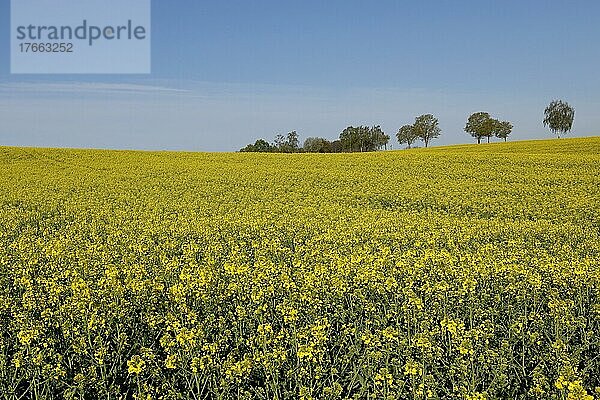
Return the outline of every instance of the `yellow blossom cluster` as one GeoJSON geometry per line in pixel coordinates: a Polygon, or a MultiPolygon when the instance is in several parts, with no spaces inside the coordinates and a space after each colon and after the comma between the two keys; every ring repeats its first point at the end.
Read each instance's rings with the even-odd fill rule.
{"type": "Polygon", "coordinates": [[[95,398],[176,399],[543,399],[594,400],[600,392],[600,137],[355,154],[223,154],[0,148],[0,394],[7,399],[95,398]]]}

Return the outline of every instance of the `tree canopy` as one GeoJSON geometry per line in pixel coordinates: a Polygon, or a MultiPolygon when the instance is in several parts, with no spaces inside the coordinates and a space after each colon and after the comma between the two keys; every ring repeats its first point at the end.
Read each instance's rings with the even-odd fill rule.
{"type": "MultiPolygon", "coordinates": [[[[390,138],[379,125],[367,126],[362,125],[358,126],[347,126],[339,135],[339,139],[333,141],[320,137],[308,137],[301,147],[298,132],[292,131],[286,135],[278,134],[272,144],[263,139],[257,140],[254,144],[250,144],[239,151],[244,152],[272,152],[287,153],[306,152],[311,153],[368,152],[386,149],[390,138]]],[[[418,140],[422,140],[427,148],[432,140],[440,136],[441,132],[438,120],[431,113],[417,116],[413,124],[407,124],[401,127],[396,134],[396,138],[401,145],[405,143],[409,149],[418,140]]],[[[486,112],[478,112],[469,116],[465,130],[480,142],[482,137],[487,137],[489,142],[490,137],[495,136],[506,141],[514,126],[509,121],[500,121],[493,118],[486,112]]],[[[554,115],[558,108],[546,112],[554,115]]]]}
{"type": "Polygon", "coordinates": [[[342,131],[339,138],[344,151],[357,152],[364,152],[375,151],[387,146],[390,138],[387,134],[385,134],[379,125],[377,125],[372,127],[362,126],[355,127],[349,126],[342,131]]]}
{"type": "Polygon", "coordinates": [[[275,137],[273,145],[263,139],[258,139],[254,144],[250,144],[240,150],[240,152],[264,152],[295,153],[302,152],[321,153],[342,152],[342,145],[339,139],[332,142],[324,138],[316,137],[309,137],[304,142],[303,147],[299,147],[299,136],[296,131],[292,131],[285,135],[279,134],[275,137]]]}
{"type": "Polygon", "coordinates": [[[287,153],[293,153],[299,151],[299,139],[298,135],[296,131],[291,131],[285,136],[278,134],[275,139],[275,146],[278,152],[287,153]]]}
{"type": "Polygon", "coordinates": [[[489,113],[485,112],[477,112],[469,116],[467,123],[464,130],[468,133],[473,137],[477,139],[478,144],[480,144],[483,137],[489,137],[493,134],[494,126],[494,119],[492,119],[489,113]]]}
{"type": "Polygon", "coordinates": [[[565,134],[571,131],[573,125],[575,114],[574,108],[572,107],[566,102],[559,100],[553,100],[545,110],[545,118],[543,122],[545,126],[549,127],[552,132],[560,137],[561,134],[565,134]]]}
{"type": "Polygon", "coordinates": [[[428,146],[431,140],[440,136],[441,132],[438,121],[432,114],[427,114],[416,117],[413,127],[414,134],[425,143],[425,147],[429,147],[428,146]]]}
{"type": "Polygon", "coordinates": [[[408,124],[403,126],[399,129],[396,135],[398,141],[401,145],[406,144],[410,150],[413,143],[418,139],[416,135],[414,130],[413,125],[408,124]]]}
{"type": "Polygon", "coordinates": [[[491,136],[495,136],[506,141],[508,136],[512,133],[513,125],[507,121],[500,121],[491,117],[489,113],[485,112],[477,112],[469,116],[466,126],[464,130],[477,139],[478,144],[480,144],[482,138],[486,137],[489,144],[491,136]]]}
{"type": "Polygon", "coordinates": [[[253,144],[248,144],[247,146],[240,150],[240,152],[272,152],[274,151],[274,147],[266,141],[263,139],[259,139],[253,144]]]}
{"type": "Polygon", "coordinates": [[[315,137],[310,137],[305,140],[303,147],[303,151],[311,153],[328,153],[332,152],[331,142],[323,138],[315,137]]]}
{"type": "Polygon", "coordinates": [[[504,139],[505,142],[511,133],[513,128],[513,126],[510,122],[506,121],[502,121],[494,120],[493,133],[497,138],[504,139]]]}

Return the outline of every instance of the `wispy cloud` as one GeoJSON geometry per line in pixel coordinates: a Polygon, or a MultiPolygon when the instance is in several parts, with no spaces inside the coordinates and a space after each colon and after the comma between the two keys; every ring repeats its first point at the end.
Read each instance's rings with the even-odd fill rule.
{"type": "Polygon", "coordinates": [[[155,94],[159,93],[166,94],[170,93],[174,94],[189,93],[189,90],[168,87],[125,83],[76,82],[50,83],[13,82],[0,84],[0,92],[19,93],[45,93],[50,94],[54,93],[61,94],[75,94],[79,93],[94,94],[155,94]]]}

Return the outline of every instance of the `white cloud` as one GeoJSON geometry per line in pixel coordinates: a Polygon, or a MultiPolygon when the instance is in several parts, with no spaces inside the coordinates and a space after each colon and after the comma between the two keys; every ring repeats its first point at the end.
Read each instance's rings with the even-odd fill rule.
{"type": "Polygon", "coordinates": [[[12,94],[23,93],[57,93],[67,93],[114,94],[130,94],[177,93],[188,93],[188,90],[157,86],[139,84],[121,83],[80,82],[44,83],[18,82],[13,83],[6,83],[0,84],[0,92],[7,92],[12,94]]]}

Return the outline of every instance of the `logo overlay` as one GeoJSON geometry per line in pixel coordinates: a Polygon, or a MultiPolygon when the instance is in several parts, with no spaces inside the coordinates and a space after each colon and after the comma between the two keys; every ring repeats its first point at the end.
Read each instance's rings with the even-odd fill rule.
{"type": "Polygon", "coordinates": [[[11,0],[11,73],[16,74],[148,74],[151,70],[151,0],[11,0]]]}

